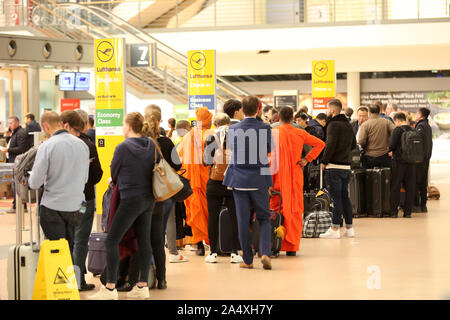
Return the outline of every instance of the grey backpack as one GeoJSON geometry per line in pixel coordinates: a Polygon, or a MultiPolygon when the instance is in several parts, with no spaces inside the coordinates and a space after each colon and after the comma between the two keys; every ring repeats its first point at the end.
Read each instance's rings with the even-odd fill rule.
{"type": "MultiPolygon", "coordinates": [[[[14,175],[14,180],[16,192],[19,196],[23,203],[30,201],[34,203],[36,200],[36,192],[31,192],[31,199],[29,199],[29,188],[26,181],[29,176],[28,172],[32,170],[37,152],[39,146],[34,146],[26,152],[17,156],[15,160],[13,169],[14,175]]],[[[44,188],[40,187],[38,194],[40,198],[44,188]]]]}

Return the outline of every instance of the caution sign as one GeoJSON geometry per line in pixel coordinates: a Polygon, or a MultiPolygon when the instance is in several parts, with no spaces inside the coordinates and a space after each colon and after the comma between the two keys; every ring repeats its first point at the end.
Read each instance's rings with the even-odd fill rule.
{"type": "Polygon", "coordinates": [[[32,300],[80,300],[75,272],[68,243],[64,238],[56,241],[45,240],[42,244],[39,259],[33,294],[32,300]]]}

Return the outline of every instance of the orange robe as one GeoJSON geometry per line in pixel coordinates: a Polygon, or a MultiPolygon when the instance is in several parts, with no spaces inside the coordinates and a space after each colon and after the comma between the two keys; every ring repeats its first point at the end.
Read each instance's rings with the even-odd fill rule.
{"type": "Polygon", "coordinates": [[[205,139],[213,132],[209,129],[203,129],[193,128],[183,139],[177,149],[182,163],[182,170],[186,169],[185,177],[189,179],[193,193],[189,198],[185,200],[186,212],[186,222],[191,227],[193,235],[191,239],[191,243],[197,243],[204,240],[208,243],[208,212],[206,194],[206,186],[209,179],[209,167],[203,165],[203,151],[205,147],[205,139]]]}
{"type": "MultiPolygon", "coordinates": [[[[284,217],[284,225],[286,229],[286,234],[282,244],[281,251],[298,251],[299,249],[303,225],[303,171],[301,165],[297,163],[302,160],[302,152],[304,143],[314,147],[304,158],[310,162],[319,156],[325,145],[323,141],[309,134],[304,130],[296,128],[289,124],[285,124],[272,130],[275,144],[275,150],[271,155],[271,164],[273,183],[273,189],[281,192],[282,198],[281,212],[284,217]]],[[[271,200],[271,210],[279,211],[279,198],[274,196],[271,200]]]]}

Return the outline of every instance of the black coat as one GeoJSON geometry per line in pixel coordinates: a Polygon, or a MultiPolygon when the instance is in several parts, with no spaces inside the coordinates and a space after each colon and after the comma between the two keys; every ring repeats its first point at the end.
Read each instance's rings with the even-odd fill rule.
{"type": "Polygon", "coordinates": [[[14,163],[15,159],[18,155],[22,154],[29,150],[32,147],[30,146],[28,137],[27,132],[25,129],[19,126],[19,127],[14,130],[9,141],[9,145],[8,152],[9,156],[8,161],[10,163],[14,163]]]}
{"type": "Polygon", "coordinates": [[[102,177],[103,173],[95,144],[93,143],[87,135],[81,133],[80,138],[89,148],[89,157],[90,161],[88,181],[85,186],[84,192],[86,201],[89,201],[95,199],[95,190],[94,186],[99,183],[102,177]]]}
{"type": "Polygon", "coordinates": [[[31,121],[31,122],[26,125],[26,130],[28,138],[29,144],[30,146],[34,146],[34,135],[32,135],[29,133],[36,132],[41,132],[41,128],[39,124],[34,120],[31,121]]]}
{"type": "Polygon", "coordinates": [[[351,124],[353,131],[355,135],[355,137],[359,129],[359,124],[358,120],[355,120],[351,122],[351,124]]]}
{"type": "Polygon", "coordinates": [[[327,133],[326,134],[326,145],[323,152],[322,163],[327,164],[331,163],[339,165],[351,165],[351,151],[356,148],[356,138],[351,125],[349,121],[345,115],[339,114],[331,119],[326,126],[327,133]]]}
{"type": "Polygon", "coordinates": [[[307,125],[315,129],[316,130],[316,134],[315,136],[321,139],[321,140],[326,141],[325,133],[325,129],[315,118],[307,123],[307,125]]]}
{"type": "Polygon", "coordinates": [[[430,125],[429,124],[428,119],[423,119],[418,122],[415,127],[417,131],[421,136],[423,140],[424,146],[424,160],[426,161],[430,160],[432,153],[433,142],[432,139],[432,130],[430,125]]]}

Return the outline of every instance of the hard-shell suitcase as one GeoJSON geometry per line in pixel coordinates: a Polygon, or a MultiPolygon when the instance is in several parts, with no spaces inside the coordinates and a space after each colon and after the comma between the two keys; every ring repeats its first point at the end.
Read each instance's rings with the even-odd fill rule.
{"type": "MultiPolygon", "coordinates": [[[[27,244],[22,242],[23,217],[23,200],[16,196],[17,211],[16,216],[16,245],[12,246],[9,250],[7,265],[7,278],[8,300],[31,300],[32,298],[39,257],[40,238],[39,219],[38,209],[39,205],[37,200],[35,210],[31,205],[31,190],[28,190],[29,200],[29,204],[28,209],[30,217],[30,223],[29,230],[30,240],[27,244]],[[33,224],[33,215],[36,214],[37,229],[33,224]],[[34,230],[37,230],[37,241],[34,240],[34,230]]],[[[39,199],[38,190],[33,190],[36,191],[35,199],[39,199]]]]}
{"type": "Polygon", "coordinates": [[[355,218],[367,216],[366,204],[365,175],[365,169],[353,169],[352,172],[349,185],[349,193],[352,206],[352,213],[355,218]]]}
{"type": "MultiPolygon", "coordinates": [[[[219,249],[221,253],[231,253],[233,249],[233,230],[232,218],[227,208],[222,206],[219,216],[219,249]]],[[[241,248],[236,248],[239,249],[241,248]]]]}
{"type": "Polygon", "coordinates": [[[98,233],[92,233],[89,238],[88,261],[88,268],[87,268],[89,272],[93,273],[94,276],[98,275],[102,273],[106,266],[106,247],[105,242],[108,234],[105,232],[98,233]]]}
{"type": "Polygon", "coordinates": [[[366,175],[365,180],[366,184],[365,188],[366,192],[366,210],[368,215],[375,215],[378,217],[382,217],[390,214],[390,188],[391,172],[389,168],[376,168],[366,170],[366,175]]]}
{"type": "MultiPolygon", "coordinates": [[[[270,212],[271,218],[270,216],[271,226],[271,246],[272,256],[278,257],[281,250],[282,243],[282,239],[277,235],[277,229],[284,224],[284,218],[281,213],[281,209],[282,197],[280,192],[273,191],[273,196],[280,196],[279,208],[278,212],[271,210],[270,212]]],[[[252,219],[252,240],[255,251],[259,253],[259,236],[260,232],[258,220],[257,220],[255,215],[252,219]]]]}

